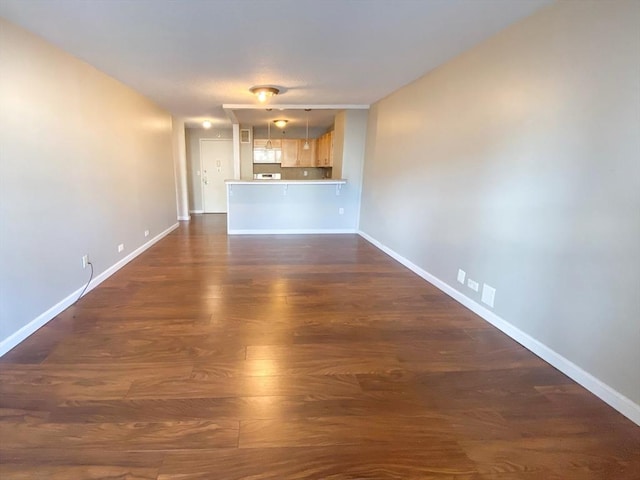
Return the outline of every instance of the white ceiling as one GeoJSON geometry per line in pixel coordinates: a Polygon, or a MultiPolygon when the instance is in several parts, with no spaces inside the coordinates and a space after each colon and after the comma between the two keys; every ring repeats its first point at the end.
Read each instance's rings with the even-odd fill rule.
{"type": "Polygon", "coordinates": [[[0,0],[0,15],[48,40],[146,95],[175,115],[184,117],[190,125],[210,118],[215,124],[230,124],[221,105],[257,103],[247,88],[260,84],[279,85],[284,91],[269,103],[275,107],[279,104],[371,104],[553,0],[58,0],[0,0]]]}

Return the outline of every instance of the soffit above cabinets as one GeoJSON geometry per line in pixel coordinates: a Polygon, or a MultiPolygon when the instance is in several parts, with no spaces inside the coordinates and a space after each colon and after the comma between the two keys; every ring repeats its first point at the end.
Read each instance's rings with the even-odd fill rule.
{"type": "Polygon", "coordinates": [[[333,125],[335,116],[340,110],[328,109],[315,109],[308,112],[303,109],[279,109],[275,108],[270,111],[263,109],[249,109],[233,110],[233,114],[240,125],[247,126],[251,126],[266,127],[267,123],[271,122],[272,128],[275,128],[272,122],[276,119],[284,119],[288,120],[287,128],[295,127],[300,128],[305,128],[308,114],[310,128],[328,128],[333,125]]]}

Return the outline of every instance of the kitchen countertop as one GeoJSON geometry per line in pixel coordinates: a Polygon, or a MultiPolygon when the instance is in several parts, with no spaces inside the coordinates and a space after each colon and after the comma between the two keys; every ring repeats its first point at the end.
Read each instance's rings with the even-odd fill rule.
{"type": "Polygon", "coordinates": [[[295,184],[328,185],[343,185],[347,183],[347,179],[325,179],[303,180],[294,180],[278,179],[274,180],[268,179],[262,179],[260,180],[225,180],[225,183],[229,185],[242,185],[265,184],[295,184]]]}

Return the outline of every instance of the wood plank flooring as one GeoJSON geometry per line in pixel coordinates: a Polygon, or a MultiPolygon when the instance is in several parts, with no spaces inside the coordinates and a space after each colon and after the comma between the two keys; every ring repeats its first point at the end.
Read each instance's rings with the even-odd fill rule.
{"type": "Polygon", "coordinates": [[[371,480],[410,479],[496,480],[640,479],[640,429],[555,369],[355,235],[226,237],[224,215],[196,216],[0,359],[0,479],[288,480],[293,479],[371,480]]]}

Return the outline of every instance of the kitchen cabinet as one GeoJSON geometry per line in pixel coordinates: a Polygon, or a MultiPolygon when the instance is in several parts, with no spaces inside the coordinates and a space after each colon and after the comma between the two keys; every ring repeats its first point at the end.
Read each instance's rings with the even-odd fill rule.
{"type": "Polygon", "coordinates": [[[281,149],[281,139],[272,140],[272,148],[266,149],[267,139],[254,139],[253,158],[253,163],[281,163],[282,152],[281,149]]]}
{"type": "Polygon", "coordinates": [[[282,139],[282,148],[281,167],[296,167],[300,165],[299,160],[299,140],[295,139],[282,139]]]}
{"type": "MultiPolygon", "coordinates": [[[[267,139],[254,139],[254,143],[253,144],[254,148],[266,148],[267,139]]],[[[281,148],[281,140],[279,139],[273,139],[271,140],[272,144],[272,148],[281,148]]]]}
{"type": "Polygon", "coordinates": [[[309,150],[304,150],[305,139],[301,139],[298,143],[298,161],[300,167],[315,167],[317,160],[316,146],[317,142],[315,139],[309,139],[309,150]]]}
{"type": "Polygon", "coordinates": [[[324,159],[326,156],[326,140],[324,135],[320,137],[319,137],[317,141],[316,166],[322,166],[323,164],[324,159]]]}
{"type": "Polygon", "coordinates": [[[305,139],[282,139],[282,156],[281,167],[315,167],[317,159],[316,152],[316,139],[309,139],[309,144],[310,148],[308,150],[304,150],[305,139]]]}
{"type": "Polygon", "coordinates": [[[333,130],[321,136],[318,140],[317,151],[317,167],[328,167],[333,165],[333,130]]]}

